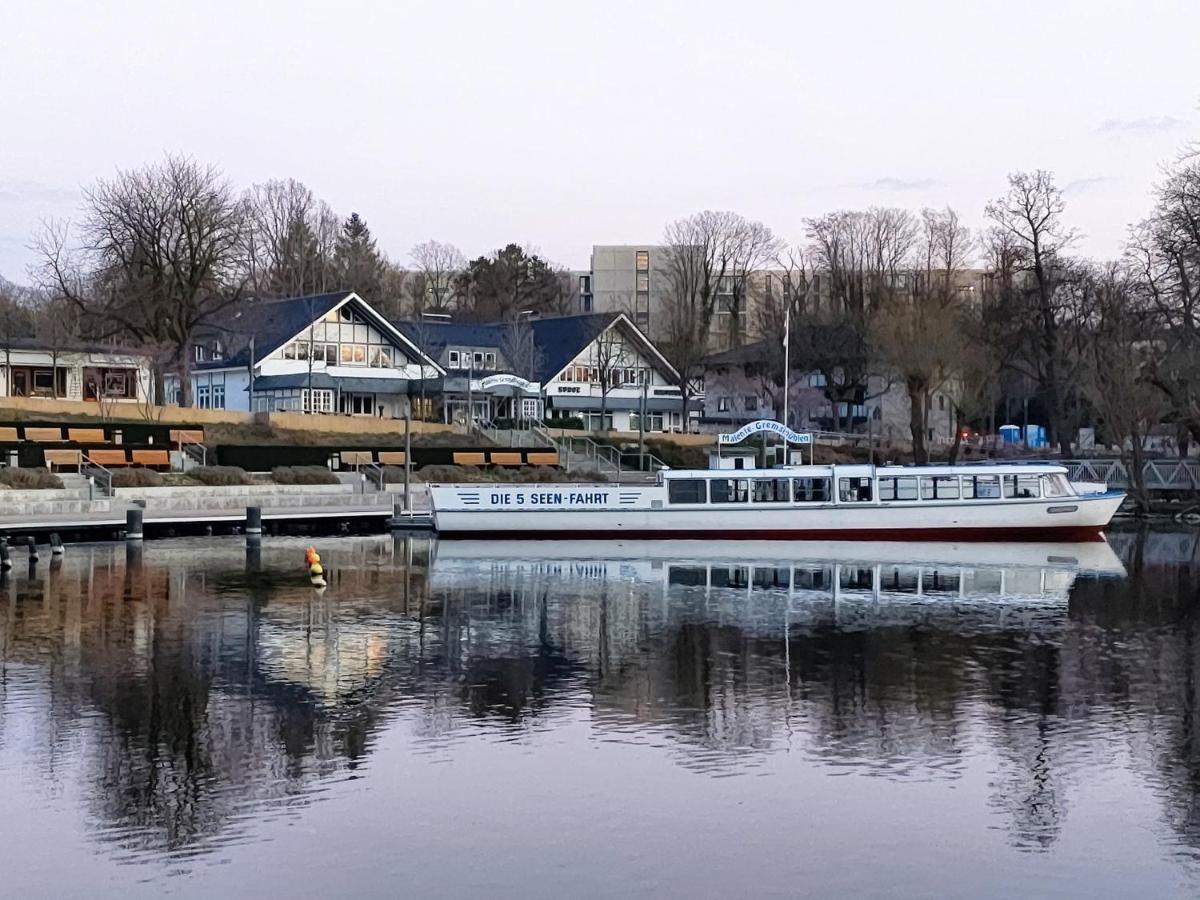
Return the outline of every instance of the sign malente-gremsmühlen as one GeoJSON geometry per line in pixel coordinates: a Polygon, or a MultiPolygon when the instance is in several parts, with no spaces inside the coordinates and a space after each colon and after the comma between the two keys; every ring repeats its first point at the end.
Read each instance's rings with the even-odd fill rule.
{"type": "Polygon", "coordinates": [[[765,432],[773,433],[783,438],[790,443],[802,445],[812,444],[812,435],[807,433],[799,433],[774,420],[757,420],[747,424],[733,433],[719,434],[718,439],[720,444],[737,444],[754,434],[765,432]]]}

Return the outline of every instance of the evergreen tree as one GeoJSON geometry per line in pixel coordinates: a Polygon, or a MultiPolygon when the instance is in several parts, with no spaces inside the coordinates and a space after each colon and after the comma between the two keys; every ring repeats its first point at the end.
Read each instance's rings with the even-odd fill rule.
{"type": "Polygon", "coordinates": [[[376,243],[366,222],[355,212],[348,217],[342,225],[335,252],[335,262],[342,287],[354,291],[370,303],[381,298],[386,262],[376,247],[376,243]]]}

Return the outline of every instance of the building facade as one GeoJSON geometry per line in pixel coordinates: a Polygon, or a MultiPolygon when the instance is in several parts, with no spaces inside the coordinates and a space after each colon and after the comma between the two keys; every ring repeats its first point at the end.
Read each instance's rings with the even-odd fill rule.
{"type": "Polygon", "coordinates": [[[0,395],[18,397],[121,403],[149,402],[152,395],[152,368],[148,357],[135,351],[98,344],[73,343],[55,348],[32,338],[13,338],[0,348],[0,395]]]}
{"type": "MultiPolygon", "coordinates": [[[[261,412],[290,411],[400,418],[410,414],[411,385],[442,375],[442,369],[393,325],[356,294],[350,291],[242,305],[197,342],[190,375],[193,403],[197,407],[261,412]]],[[[168,397],[182,400],[178,377],[167,378],[168,397]]]]}

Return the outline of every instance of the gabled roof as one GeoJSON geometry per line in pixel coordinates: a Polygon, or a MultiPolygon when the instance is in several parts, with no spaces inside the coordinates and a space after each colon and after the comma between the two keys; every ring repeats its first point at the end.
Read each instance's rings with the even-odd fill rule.
{"type": "Polygon", "coordinates": [[[701,360],[703,366],[735,366],[762,361],[769,358],[767,353],[770,349],[773,353],[774,348],[767,346],[774,341],[760,340],[706,356],[701,360]]]}
{"type": "MultiPolygon", "coordinates": [[[[651,342],[624,314],[609,312],[527,319],[539,357],[535,380],[545,383],[560,373],[591,343],[610,327],[618,324],[661,369],[672,377],[677,377],[674,369],[651,342]]],[[[464,347],[490,347],[502,351],[505,335],[511,324],[503,322],[477,323],[462,323],[424,319],[416,321],[401,321],[394,324],[410,338],[423,347],[430,356],[438,357],[447,346],[464,347]]]]}
{"type": "Polygon", "coordinates": [[[251,364],[249,340],[254,339],[254,361],[256,365],[273,352],[302,333],[314,322],[346,303],[353,302],[380,331],[408,349],[417,360],[441,370],[423,349],[352,291],[340,291],[329,293],[265,301],[252,301],[232,307],[220,323],[214,323],[216,329],[240,340],[241,349],[222,359],[202,362],[192,366],[194,370],[244,368],[251,364]]]}

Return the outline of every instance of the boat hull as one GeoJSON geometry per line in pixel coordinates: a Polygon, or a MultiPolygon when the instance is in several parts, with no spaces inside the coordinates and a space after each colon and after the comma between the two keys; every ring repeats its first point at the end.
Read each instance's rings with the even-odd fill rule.
{"type": "Polygon", "coordinates": [[[491,504],[485,490],[462,491],[448,486],[434,486],[434,525],[442,536],[470,538],[516,537],[534,539],[648,539],[890,541],[1087,541],[1103,539],[1101,534],[1124,498],[1120,493],[1024,501],[982,501],[963,503],[907,503],[768,507],[742,504],[724,506],[708,505],[701,509],[649,508],[635,494],[619,494],[616,502],[627,502],[630,508],[565,508],[530,509],[522,504],[491,504]]]}

